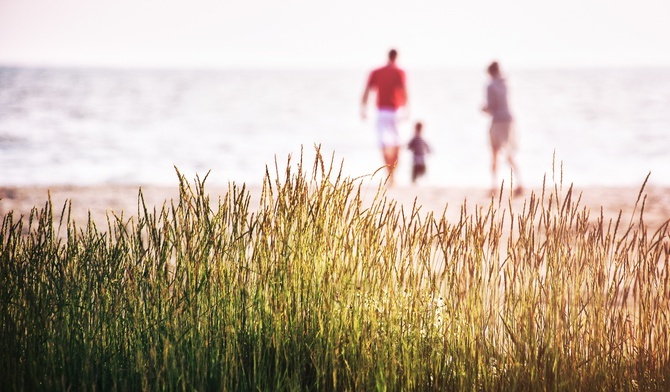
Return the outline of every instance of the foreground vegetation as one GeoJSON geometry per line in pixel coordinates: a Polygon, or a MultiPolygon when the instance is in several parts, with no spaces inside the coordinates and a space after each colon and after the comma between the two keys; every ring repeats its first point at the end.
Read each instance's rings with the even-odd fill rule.
{"type": "Polygon", "coordinates": [[[191,185],[180,175],[180,199],[157,208],[146,206],[140,193],[137,214],[129,219],[111,214],[103,231],[92,220],[81,226],[70,220],[68,204],[57,222],[50,202],[24,219],[10,215],[4,217],[0,234],[0,384],[7,390],[264,390],[670,390],[670,294],[669,271],[670,241],[667,224],[652,233],[643,224],[644,199],[640,197],[637,216],[608,221],[580,207],[578,195],[557,186],[539,195],[531,194],[519,211],[495,198],[489,206],[462,206],[459,222],[421,211],[419,205],[407,211],[378,190],[375,197],[365,196],[364,180],[339,177],[318,157],[309,175],[300,164],[275,177],[267,175],[259,205],[251,208],[248,189],[232,184],[226,197],[212,202],[199,178],[191,185]]]}

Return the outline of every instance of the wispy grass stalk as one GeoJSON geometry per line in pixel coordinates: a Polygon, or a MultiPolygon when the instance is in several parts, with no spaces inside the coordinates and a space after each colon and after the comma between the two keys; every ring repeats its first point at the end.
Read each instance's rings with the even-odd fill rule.
{"type": "Polygon", "coordinates": [[[223,197],[211,201],[205,189],[206,177],[190,183],[179,174],[179,199],[160,206],[147,206],[140,190],[136,215],[109,215],[104,231],[90,219],[82,225],[72,220],[68,203],[55,223],[51,201],[24,218],[6,214],[0,232],[0,382],[9,390],[173,390],[670,390],[670,298],[669,273],[670,245],[667,223],[653,232],[644,224],[643,184],[635,216],[609,220],[580,206],[580,195],[560,184],[530,195],[520,209],[499,197],[486,206],[462,204],[457,222],[421,209],[421,205],[403,206],[387,198],[382,187],[370,198],[365,178],[347,179],[318,153],[310,172],[301,162],[287,164],[285,172],[266,175],[259,204],[252,207],[249,189],[232,183],[223,197]]]}

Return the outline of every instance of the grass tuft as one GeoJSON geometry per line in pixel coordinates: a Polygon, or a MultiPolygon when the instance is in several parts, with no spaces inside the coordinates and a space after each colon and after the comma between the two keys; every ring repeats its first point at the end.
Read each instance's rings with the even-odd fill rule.
{"type": "Polygon", "coordinates": [[[670,244],[668,223],[651,233],[644,224],[644,184],[640,192],[637,216],[609,221],[580,206],[580,196],[559,184],[528,197],[519,211],[499,197],[486,206],[462,205],[459,221],[421,211],[420,204],[408,209],[387,198],[381,186],[370,201],[364,179],[346,178],[318,153],[309,173],[301,161],[266,175],[259,204],[252,207],[248,188],[232,183],[226,195],[213,202],[205,192],[206,177],[190,183],[178,171],[180,198],[159,207],[147,206],[140,189],[136,216],[109,215],[105,231],[90,219],[81,227],[70,218],[71,205],[63,206],[62,219],[56,223],[50,199],[42,209],[34,209],[27,220],[6,214],[0,230],[0,383],[8,390],[392,390],[670,390],[670,284],[670,244]]]}

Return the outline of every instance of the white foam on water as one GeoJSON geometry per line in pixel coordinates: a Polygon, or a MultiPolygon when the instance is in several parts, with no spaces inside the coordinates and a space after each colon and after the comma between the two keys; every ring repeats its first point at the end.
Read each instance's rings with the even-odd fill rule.
{"type": "MultiPolygon", "coordinates": [[[[273,173],[276,159],[282,171],[289,153],[296,162],[302,148],[306,165],[311,168],[315,145],[319,145],[329,161],[333,151],[337,167],[344,160],[344,175],[356,176],[371,174],[383,165],[374,132],[374,111],[371,105],[367,122],[361,121],[359,113],[360,97],[368,70],[324,71],[232,71],[178,71],[0,68],[0,185],[72,184],[85,185],[106,183],[176,185],[175,165],[188,178],[209,174],[208,184],[224,185],[231,181],[260,184],[268,166],[273,173]]],[[[670,110],[670,69],[615,69],[611,70],[512,70],[507,72],[512,110],[516,118],[519,141],[518,161],[523,181],[529,186],[541,185],[544,177],[559,179],[562,166],[564,183],[580,185],[640,185],[650,170],[652,183],[670,186],[670,110]]],[[[424,121],[424,134],[435,152],[428,157],[428,173],[422,185],[487,187],[490,183],[490,157],[487,132],[489,119],[480,112],[487,77],[481,70],[407,70],[410,101],[410,119],[401,125],[402,139],[409,140],[414,121],[424,121]]],[[[411,155],[403,149],[398,169],[398,184],[409,184],[411,155]]],[[[500,177],[509,176],[508,168],[502,164],[500,177]]]]}

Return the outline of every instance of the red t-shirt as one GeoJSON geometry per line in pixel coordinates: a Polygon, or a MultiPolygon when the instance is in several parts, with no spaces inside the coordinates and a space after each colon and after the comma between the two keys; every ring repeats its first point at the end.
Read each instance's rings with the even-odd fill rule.
{"type": "Polygon", "coordinates": [[[405,104],[403,91],[405,87],[405,72],[393,64],[389,64],[371,72],[367,83],[368,88],[376,89],[377,95],[377,104],[378,108],[397,109],[405,104]]]}

